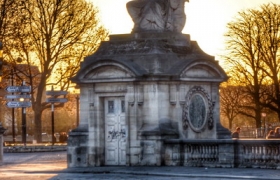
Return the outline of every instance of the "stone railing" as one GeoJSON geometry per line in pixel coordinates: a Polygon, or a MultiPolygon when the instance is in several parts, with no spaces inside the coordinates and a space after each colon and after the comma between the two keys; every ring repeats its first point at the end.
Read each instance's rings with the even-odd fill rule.
{"type": "Polygon", "coordinates": [[[219,167],[235,167],[258,168],[267,168],[280,169],[280,140],[233,140],[229,139],[227,140],[166,140],[164,143],[164,159],[165,165],[170,166],[175,166],[182,165],[180,166],[219,167]]]}
{"type": "Polygon", "coordinates": [[[239,158],[238,159],[238,163],[239,167],[244,167],[263,168],[268,168],[279,169],[280,167],[280,141],[278,140],[251,140],[253,141],[247,140],[239,140],[238,149],[238,154],[239,158]]]}

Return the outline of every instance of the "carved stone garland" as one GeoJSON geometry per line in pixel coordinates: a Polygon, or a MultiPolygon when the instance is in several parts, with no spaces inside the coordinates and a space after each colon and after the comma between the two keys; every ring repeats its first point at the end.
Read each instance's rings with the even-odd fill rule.
{"type": "MultiPolygon", "coordinates": [[[[208,93],[202,87],[198,86],[194,86],[188,93],[186,97],[186,104],[183,110],[183,126],[184,130],[188,130],[187,129],[190,125],[192,129],[197,132],[201,132],[201,131],[205,126],[206,122],[204,121],[207,121],[209,131],[210,130],[212,129],[214,124],[213,115],[213,111],[215,103],[214,101],[213,103],[208,93]],[[200,113],[203,119],[203,122],[199,123],[200,124],[196,125],[201,127],[194,127],[192,123],[192,119],[190,118],[190,114],[193,112],[190,112],[190,108],[195,108],[193,107],[194,105],[193,104],[198,102],[199,103],[203,102],[204,103],[205,113],[200,113]],[[197,101],[196,102],[192,102],[193,99],[197,101]],[[205,101],[207,101],[207,104],[205,104],[205,101]]],[[[203,107],[199,107],[203,109],[204,111],[203,107]]],[[[194,114],[197,115],[197,114],[198,113],[194,114]]]]}

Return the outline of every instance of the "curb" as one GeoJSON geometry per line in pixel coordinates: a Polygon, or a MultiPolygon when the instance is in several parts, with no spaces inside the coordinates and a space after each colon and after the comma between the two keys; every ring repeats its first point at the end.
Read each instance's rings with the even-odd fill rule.
{"type": "Polygon", "coordinates": [[[8,147],[4,147],[3,152],[6,153],[22,153],[39,152],[50,152],[61,151],[65,151],[67,150],[67,146],[65,145],[61,145],[63,146],[24,146],[26,147],[22,146],[16,146],[8,147]]]}
{"type": "MultiPolygon", "coordinates": [[[[177,174],[171,173],[159,173],[141,172],[130,172],[121,171],[117,172],[111,172],[114,173],[124,174],[141,175],[159,176],[172,177],[181,177],[198,178],[208,178],[219,179],[223,178],[228,179],[241,179],[258,180],[264,180],[264,177],[252,176],[248,176],[228,175],[206,174],[208,175],[196,174],[189,174],[175,173],[177,174]]],[[[279,180],[279,176],[278,178],[273,178],[265,177],[266,180],[279,180]]]]}
{"type": "Polygon", "coordinates": [[[114,170],[107,170],[109,171],[100,170],[92,171],[94,170],[76,169],[70,169],[72,168],[61,171],[45,171],[27,172],[30,173],[81,173],[85,174],[89,173],[94,174],[121,174],[138,175],[149,176],[168,177],[179,177],[194,178],[213,179],[233,179],[237,180],[241,179],[248,180],[265,180],[263,179],[270,180],[279,180],[279,177],[269,177],[267,176],[263,177],[251,175],[228,175],[208,174],[199,174],[189,173],[191,174],[177,173],[153,172],[130,171],[114,170]]]}

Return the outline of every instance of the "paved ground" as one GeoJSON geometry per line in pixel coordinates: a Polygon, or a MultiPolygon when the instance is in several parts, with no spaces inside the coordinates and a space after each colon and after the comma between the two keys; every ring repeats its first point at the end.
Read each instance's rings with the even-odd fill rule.
{"type": "Polygon", "coordinates": [[[271,179],[276,180],[280,180],[280,170],[255,169],[211,168],[172,167],[106,167],[84,168],[75,168],[67,169],[66,158],[66,151],[60,152],[51,152],[29,153],[4,153],[4,162],[2,166],[0,166],[0,179],[15,180],[27,179],[32,180],[43,180],[47,179],[52,180],[82,180],[91,179],[114,180],[130,179],[141,180],[168,180],[172,179],[177,180],[189,179],[196,180],[225,180],[229,179],[233,180],[246,179],[251,180],[258,179],[267,180],[271,179]]]}

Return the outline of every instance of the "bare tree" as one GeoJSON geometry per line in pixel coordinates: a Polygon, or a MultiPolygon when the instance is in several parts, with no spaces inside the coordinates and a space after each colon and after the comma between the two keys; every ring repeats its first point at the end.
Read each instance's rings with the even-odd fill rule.
{"type": "Polygon", "coordinates": [[[261,6],[261,10],[255,13],[255,15],[258,21],[256,25],[256,29],[260,31],[259,39],[257,39],[260,55],[263,64],[261,67],[262,70],[267,77],[266,81],[265,86],[264,96],[266,97],[264,102],[264,106],[274,111],[278,114],[278,120],[280,120],[280,5],[274,4],[268,4],[261,6]]]}
{"type": "Polygon", "coordinates": [[[265,63],[264,58],[263,44],[270,39],[264,38],[263,34],[267,33],[263,27],[265,22],[260,21],[260,14],[264,15],[267,11],[263,7],[273,6],[277,6],[272,4],[267,6],[263,6],[258,10],[250,9],[239,13],[238,17],[227,25],[228,31],[226,34],[226,39],[228,54],[226,57],[226,62],[230,76],[238,82],[238,84],[246,88],[244,92],[246,96],[246,105],[243,107],[248,109],[242,112],[242,114],[255,119],[256,123],[256,127],[261,127],[261,114],[264,107],[265,97],[265,91],[264,85],[269,82],[269,80],[266,72],[264,69],[268,67],[265,63]]]}
{"type": "Polygon", "coordinates": [[[0,41],[2,42],[4,38],[4,35],[7,36],[7,34],[12,27],[11,22],[11,18],[13,15],[16,9],[16,0],[0,0],[0,7],[1,5],[0,12],[0,41]]]}
{"type": "Polygon", "coordinates": [[[26,64],[30,67],[34,65],[38,66],[40,70],[40,74],[33,74],[31,69],[24,72],[28,80],[27,83],[32,86],[32,107],[34,111],[35,123],[35,139],[41,143],[41,118],[43,110],[49,107],[49,104],[43,102],[44,94],[47,86],[51,85],[55,85],[63,90],[68,90],[70,82],[69,78],[73,76],[77,71],[81,60],[86,56],[94,52],[98,46],[100,42],[106,38],[108,34],[106,30],[100,25],[97,16],[97,9],[91,4],[85,0],[30,0],[28,1],[19,1],[22,3],[17,7],[18,17],[13,20],[14,28],[13,32],[14,38],[6,40],[8,48],[9,60],[14,63],[22,63],[26,64]],[[40,80],[37,86],[34,85],[33,79],[38,76],[40,80]]]}
{"type": "Polygon", "coordinates": [[[243,99],[243,93],[242,88],[241,86],[227,85],[224,84],[220,89],[221,110],[221,114],[222,114],[228,119],[229,125],[229,129],[232,129],[232,124],[235,118],[240,114],[241,108],[240,103],[243,99]]]}

